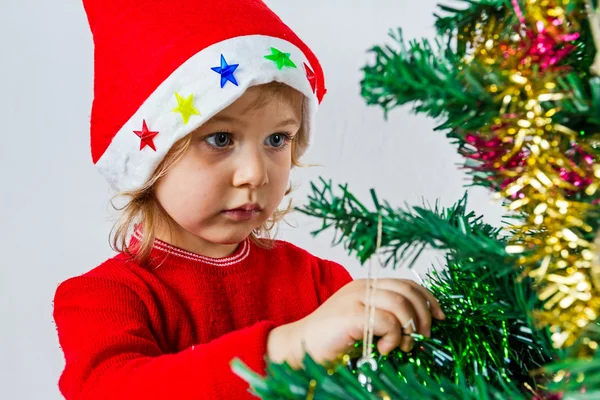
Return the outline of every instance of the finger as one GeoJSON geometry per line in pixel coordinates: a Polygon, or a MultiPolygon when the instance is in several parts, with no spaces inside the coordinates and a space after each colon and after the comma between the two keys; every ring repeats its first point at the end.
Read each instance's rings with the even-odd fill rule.
{"type": "MultiPolygon", "coordinates": [[[[380,337],[377,346],[381,354],[386,355],[399,346],[402,338],[402,330],[400,322],[394,314],[380,308],[375,308],[374,313],[374,317],[373,334],[380,337]]],[[[354,315],[354,327],[349,333],[354,341],[360,340],[364,339],[364,305],[361,312],[360,308],[354,315]]]]}
{"type": "Polygon", "coordinates": [[[379,281],[378,286],[379,287],[395,291],[402,294],[402,290],[406,287],[403,285],[409,285],[419,291],[426,299],[429,305],[431,315],[437,319],[441,320],[445,319],[445,315],[442,310],[437,299],[426,289],[422,286],[415,282],[411,280],[399,279],[390,279],[383,279],[379,281]]]}
{"type": "Polygon", "coordinates": [[[413,281],[407,280],[406,282],[417,289],[423,296],[425,296],[430,305],[431,314],[438,319],[445,319],[445,315],[442,310],[438,300],[436,299],[430,291],[421,285],[413,281]]]}
{"type": "Polygon", "coordinates": [[[405,284],[405,287],[401,295],[410,301],[415,311],[416,319],[417,332],[429,338],[431,334],[431,313],[427,303],[427,299],[422,292],[412,285],[405,284]]]}
{"type": "Polygon", "coordinates": [[[401,347],[403,351],[410,351],[414,343],[413,338],[408,334],[416,332],[416,326],[417,320],[416,313],[412,304],[407,298],[394,291],[378,288],[378,289],[373,298],[374,304],[376,308],[392,313],[399,322],[403,336],[401,342],[401,347]]]}
{"type": "Polygon", "coordinates": [[[402,339],[402,330],[400,322],[394,314],[382,309],[375,309],[375,320],[373,330],[374,335],[382,338],[377,342],[377,347],[380,353],[386,355],[401,345],[402,339]]]}
{"type": "Polygon", "coordinates": [[[402,326],[402,338],[401,342],[400,347],[403,351],[407,352],[411,351],[414,345],[414,338],[409,334],[416,333],[415,314],[414,309],[410,310],[413,306],[408,302],[406,302],[406,309],[401,313],[402,317],[400,321],[402,326]]]}

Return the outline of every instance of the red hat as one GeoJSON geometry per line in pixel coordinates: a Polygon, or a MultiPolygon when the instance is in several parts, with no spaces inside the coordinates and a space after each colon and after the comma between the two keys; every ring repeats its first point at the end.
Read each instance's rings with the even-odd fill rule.
{"type": "Polygon", "coordinates": [[[91,116],[91,148],[93,161],[115,190],[120,191],[137,189],[143,186],[174,143],[190,133],[241,96],[248,87],[275,81],[282,82],[305,94],[304,121],[309,139],[313,130],[314,114],[326,91],[322,69],[316,57],[291,29],[260,0],[83,0],[94,41],[94,97],[91,116]]]}

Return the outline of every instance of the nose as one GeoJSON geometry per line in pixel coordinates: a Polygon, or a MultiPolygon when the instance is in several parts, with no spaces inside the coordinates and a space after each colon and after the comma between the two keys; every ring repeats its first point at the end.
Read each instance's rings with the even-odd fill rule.
{"type": "Polygon", "coordinates": [[[261,150],[252,146],[247,147],[239,155],[233,179],[233,185],[236,187],[241,187],[248,186],[252,188],[260,188],[264,186],[268,183],[268,174],[266,164],[266,156],[261,150]]]}

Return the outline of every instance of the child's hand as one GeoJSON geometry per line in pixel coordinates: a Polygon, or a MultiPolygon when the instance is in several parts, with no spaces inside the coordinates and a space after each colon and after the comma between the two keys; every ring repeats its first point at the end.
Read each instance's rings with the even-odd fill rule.
{"type": "MultiPolygon", "coordinates": [[[[356,341],[363,339],[365,319],[365,293],[367,281],[363,279],[350,282],[333,295],[315,311],[299,321],[276,328],[270,334],[267,347],[268,357],[275,362],[286,360],[294,367],[300,366],[305,349],[316,362],[332,361],[340,354],[350,349],[356,341]]],[[[374,335],[382,337],[377,344],[380,353],[387,354],[398,346],[405,351],[411,351],[413,344],[413,338],[401,335],[416,332],[428,337],[430,333],[432,316],[437,319],[446,318],[437,301],[430,292],[413,281],[400,279],[379,279],[377,285],[377,290],[373,299],[375,311],[374,335]]]]}

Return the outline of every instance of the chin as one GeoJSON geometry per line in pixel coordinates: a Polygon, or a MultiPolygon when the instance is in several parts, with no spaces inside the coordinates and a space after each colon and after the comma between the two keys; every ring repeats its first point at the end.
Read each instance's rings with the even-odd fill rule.
{"type": "Polygon", "coordinates": [[[247,239],[255,229],[261,226],[266,222],[267,218],[258,218],[257,220],[242,222],[235,222],[222,219],[208,224],[205,223],[201,225],[191,224],[183,228],[193,235],[205,241],[219,245],[232,245],[240,243],[247,239]]]}
{"type": "Polygon", "coordinates": [[[223,245],[230,245],[237,244],[244,241],[245,239],[249,237],[252,232],[252,229],[244,229],[240,227],[235,228],[220,228],[209,234],[202,235],[205,239],[213,243],[223,245]]]}

